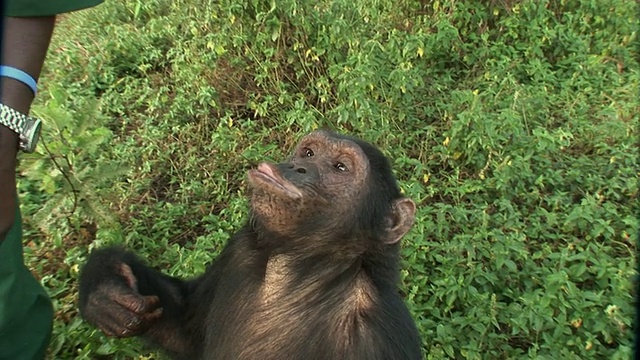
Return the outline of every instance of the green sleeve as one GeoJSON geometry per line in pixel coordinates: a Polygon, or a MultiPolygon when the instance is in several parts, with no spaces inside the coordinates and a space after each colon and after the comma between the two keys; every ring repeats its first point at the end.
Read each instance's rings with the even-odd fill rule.
{"type": "Polygon", "coordinates": [[[95,6],[103,2],[103,0],[5,0],[4,2],[5,10],[3,15],[13,17],[24,17],[49,16],[83,9],[95,6]]]}

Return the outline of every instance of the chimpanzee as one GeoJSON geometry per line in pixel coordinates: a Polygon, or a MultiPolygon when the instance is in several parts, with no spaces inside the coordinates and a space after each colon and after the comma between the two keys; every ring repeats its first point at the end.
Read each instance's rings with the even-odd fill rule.
{"type": "Polygon", "coordinates": [[[354,360],[422,360],[419,333],[398,291],[399,269],[399,240],[412,227],[416,208],[413,201],[401,195],[388,160],[377,148],[361,140],[325,131],[316,131],[303,138],[288,162],[277,164],[262,163],[248,173],[251,194],[249,221],[231,239],[218,257],[201,276],[187,281],[170,277],[147,266],[132,253],[113,247],[93,251],[81,274],[79,303],[82,316],[109,336],[124,337],[139,335],[157,345],[175,359],[354,360]]]}

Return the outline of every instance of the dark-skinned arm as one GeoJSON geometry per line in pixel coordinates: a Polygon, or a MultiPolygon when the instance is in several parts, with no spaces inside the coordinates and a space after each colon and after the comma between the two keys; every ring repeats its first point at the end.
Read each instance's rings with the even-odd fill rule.
{"type": "MultiPolygon", "coordinates": [[[[55,23],[55,15],[45,17],[7,17],[3,19],[2,46],[2,65],[12,66],[26,72],[35,79],[39,77],[51,39],[55,23]]],[[[17,201],[16,182],[16,157],[18,149],[18,135],[7,127],[0,125],[0,243],[4,239],[14,222],[17,201]]],[[[21,82],[7,77],[0,77],[0,102],[24,114],[28,114],[34,97],[33,93],[29,87],[21,82]]]]}

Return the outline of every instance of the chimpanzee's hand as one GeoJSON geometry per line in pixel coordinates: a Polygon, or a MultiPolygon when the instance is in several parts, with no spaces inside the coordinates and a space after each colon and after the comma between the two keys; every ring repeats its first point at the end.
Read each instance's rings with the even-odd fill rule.
{"type": "Polygon", "coordinates": [[[122,337],[128,337],[143,334],[162,316],[162,308],[159,307],[160,303],[158,296],[144,296],[138,293],[137,280],[129,266],[124,263],[108,265],[112,272],[104,268],[97,271],[101,274],[88,274],[86,269],[81,278],[80,293],[80,310],[84,319],[104,332],[107,336],[122,337]]]}

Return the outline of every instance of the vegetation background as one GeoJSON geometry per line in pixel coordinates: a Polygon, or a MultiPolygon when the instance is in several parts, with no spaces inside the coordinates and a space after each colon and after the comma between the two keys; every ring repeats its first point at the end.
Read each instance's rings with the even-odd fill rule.
{"type": "Polygon", "coordinates": [[[26,224],[26,261],[51,294],[56,312],[50,359],[156,359],[160,356],[135,340],[111,340],[81,321],[76,308],[78,272],[90,249],[118,242],[136,250],[154,266],[178,277],[200,274],[246,217],[245,171],[261,160],[282,160],[297,139],[312,129],[327,127],[365,138],[379,145],[392,160],[404,192],[419,204],[416,225],[403,242],[402,291],[421,331],[426,359],[630,359],[632,350],[638,221],[637,142],[639,70],[637,4],[634,0],[487,0],[477,1],[347,0],[320,1],[269,0],[182,0],[108,1],[99,7],[61,17],[42,81],[44,87],[32,112],[46,121],[43,140],[36,154],[21,156],[20,196],[26,224]]]}

